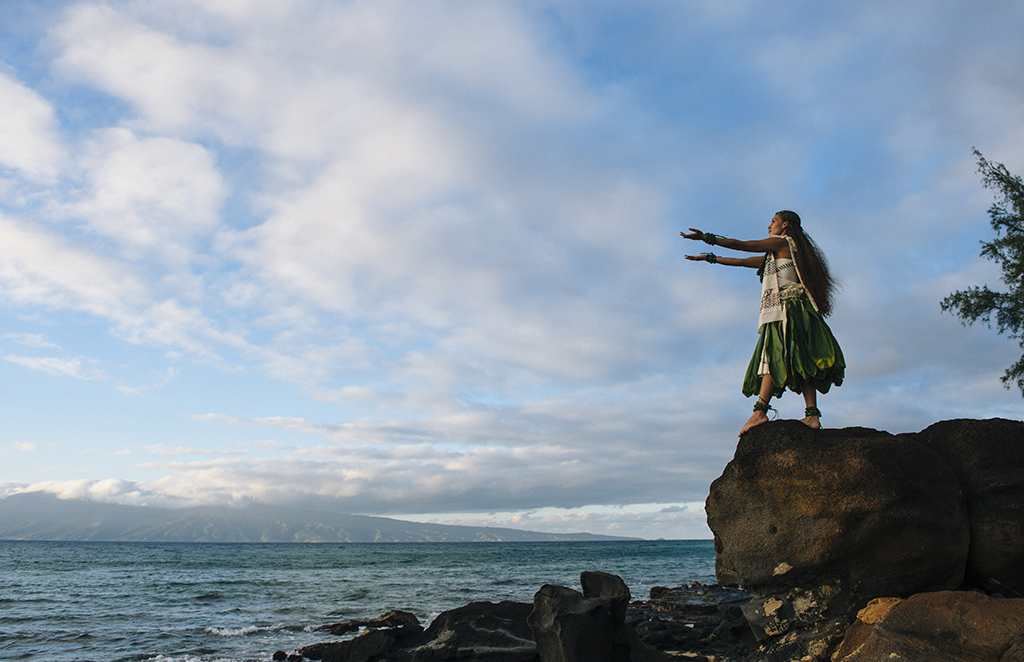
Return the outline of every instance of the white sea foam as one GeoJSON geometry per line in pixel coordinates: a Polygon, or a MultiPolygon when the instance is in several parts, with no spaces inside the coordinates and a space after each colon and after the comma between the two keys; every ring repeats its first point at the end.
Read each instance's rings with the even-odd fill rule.
{"type": "Polygon", "coordinates": [[[271,627],[250,625],[236,628],[224,627],[226,628],[208,627],[204,631],[210,634],[226,637],[244,636],[259,632],[263,632],[280,629],[276,626],[271,627]]]}
{"type": "Polygon", "coordinates": [[[143,662],[237,662],[229,658],[214,658],[195,656],[168,656],[159,655],[149,658],[145,658],[143,662]]]}

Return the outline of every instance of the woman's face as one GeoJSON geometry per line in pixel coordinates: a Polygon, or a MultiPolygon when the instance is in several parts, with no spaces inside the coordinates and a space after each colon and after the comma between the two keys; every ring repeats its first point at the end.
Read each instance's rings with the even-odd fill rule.
{"type": "Polygon", "coordinates": [[[768,231],[770,235],[781,235],[785,234],[786,227],[788,226],[788,222],[783,220],[779,215],[775,215],[772,219],[768,227],[768,231]]]}

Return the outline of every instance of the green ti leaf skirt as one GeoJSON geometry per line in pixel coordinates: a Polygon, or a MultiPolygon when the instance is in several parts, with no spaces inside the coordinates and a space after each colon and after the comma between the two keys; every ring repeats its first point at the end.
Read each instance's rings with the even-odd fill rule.
{"type": "Polygon", "coordinates": [[[786,309],[786,328],[783,334],[782,322],[774,322],[764,325],[743,382],[743,394],[748,397],[759,394],[762,378],[758,373],[761,363],[762,353],[766,352],[770,373],[775,386],[775,397],[780,397],[786,388],[800,394],[805,383],[810,381],[819,393],[827,393],[832,385],[840,386],[844,380],[845,362],[841,348],[828,326],[818,312],[814,309],[805,295],[783,299],[786,309]]]}

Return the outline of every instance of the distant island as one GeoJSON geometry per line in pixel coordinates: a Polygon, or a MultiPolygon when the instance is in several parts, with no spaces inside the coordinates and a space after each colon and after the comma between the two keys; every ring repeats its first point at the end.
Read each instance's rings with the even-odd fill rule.
{"type": "Polygon", "coordinates": [[[514,542],[632,540],[637,539],[581,533],[552,534],[493,527],[476,527],[418,523],[386,518],[256,504],[241,508],[209,506],[178,509],[110,504],[71,499],[65,500],[46,492],[29,492],[10,495],[0,500],[0,540],[49,541],[186,542],[307,543],[514,542]]]}

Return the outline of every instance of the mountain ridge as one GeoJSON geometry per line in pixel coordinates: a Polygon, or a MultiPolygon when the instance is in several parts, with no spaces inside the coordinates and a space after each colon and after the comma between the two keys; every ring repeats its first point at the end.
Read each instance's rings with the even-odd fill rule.
{"type": "Polygon", "coordinates": [[[80,499],[62,499],[46,492],[29,492],[10,495],[0,500],[0,540],[128,542],[260,542],[264,543],[379,542],[510,542],[632,540],[638,539],[583,533],[555,534],[495,527],[478,527],[419,523],[387,518],[257,504],[244,507],[204,506],[178,509],[101,503],[80,499]]]}

